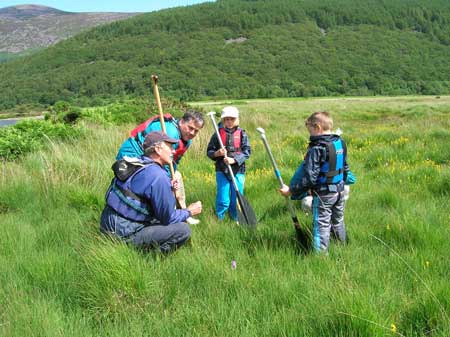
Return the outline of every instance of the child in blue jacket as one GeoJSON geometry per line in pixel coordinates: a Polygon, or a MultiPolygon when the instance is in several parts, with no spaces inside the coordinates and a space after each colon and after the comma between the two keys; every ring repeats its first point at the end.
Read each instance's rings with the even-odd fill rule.
{"type": "Polygon", "coordinates": [[[280,193],[285,196],[302,197],[311,189],[313,200],[312,204],[313,222],[313,246],[316,251],[327,251],[331,232],[342,242],[346,242],[346,231],[344,221],[344,210],[345,206],[344,193],[344,186],[350,171],[347,161],[347,149],[344,141],[337,134],[332,134],[333,120],[328,112],[315,112],[306,120],[305,125],[310,135],[310,141],[307,153],[303,162],[294,175],[289,187],[285,185],[280,189],[280,193]]]}
{"type": "Polygon", "coordinates": [[[239,112],[237,108],[233,106],[227,106],[223,108],[221,115],[221,122],[218,126],[221,139],[225,149],[222,149],[216,134],[212,135],[207,148],[207,156],[215,162],[216,180],[217,185],[216,204],[216,214],[219,219],[223,220],[227,211],[229,211],[230,215],[233,220],[237,221],[237,213],[236,194],[228,169],[228,163],[231,167],[238,186],[239,192],[243,195],[244,191],[245,175],[245,161],[250,157],[251,149],[248,137],[245,131],[239,127],[239,112]]]}

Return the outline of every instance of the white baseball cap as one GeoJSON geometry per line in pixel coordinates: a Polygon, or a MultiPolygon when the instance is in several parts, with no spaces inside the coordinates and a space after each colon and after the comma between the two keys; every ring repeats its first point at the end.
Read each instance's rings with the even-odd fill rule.
{"type": "Polygon", "coordinates": [[[227,106],[223,108],[221,114],[221,119],[228,117],[237,118],[239,117],[239,111],[236,107],[232,106],[227,106]]]}

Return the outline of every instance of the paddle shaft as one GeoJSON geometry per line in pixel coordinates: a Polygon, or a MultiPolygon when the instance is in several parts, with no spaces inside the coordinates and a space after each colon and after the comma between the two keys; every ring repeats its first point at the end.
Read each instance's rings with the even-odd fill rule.
{"type": "MultiPolygon", "coordinates": [[[[261,138],[268,154],[270,158],[276,176],[279,182],[280,186],[280,188],[284,186],[284,183],[279,170],[272,152],[267,140],[265,133],[264,133],[259,130],[261,138]]],[[[287,206],[290,213],[293,221],[296,228],[300,228],[300,224],[297,217],[295,213],[295,211],[289,197],[286,197],[287,206]]]]}
{"type": "MultiPolygon", "coordinates": [[[[152,79],[154,86],[153,85],[153,90],[157,105],[160,120],[161,128],[162,132],[167,134],[165,124],[163,111],[160,98],[158,86],[157,81],[158,83],[158,76],[156,75],[151,75],[152,79]]],[[[170,171],[172,179],[174,178],[174,174],[175,174],[173,165],[172,160],[169,164],[170,171]]]]}

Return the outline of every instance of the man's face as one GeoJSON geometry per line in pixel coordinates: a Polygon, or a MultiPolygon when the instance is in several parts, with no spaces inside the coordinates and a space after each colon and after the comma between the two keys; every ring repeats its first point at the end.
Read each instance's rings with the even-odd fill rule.
{"type": "Polygon", "coordinates": [[[186,141],[193,139],[198,133],[203,126],[202,124],[197,122],[195,119],[191,119],[188,123],[182,120],[180,120],[179,125],[180,130],[182,139],[186,141]]]}
{"type": "Polygon", "coordinates": [[[159,151],[158,153],[161,159],[162,164],[169,164],[173,159],[173,155],[175,151],[173,148],[171,143],[163,142],[159,145],[159,151]]]}

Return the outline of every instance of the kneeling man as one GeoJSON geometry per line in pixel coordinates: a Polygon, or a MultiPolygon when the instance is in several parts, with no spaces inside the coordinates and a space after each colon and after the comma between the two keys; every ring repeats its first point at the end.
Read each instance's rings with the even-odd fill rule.
{"type": "Polygon", "coordinates": [[[195,202],[184,209],[175,209],[176,201],[172,188],[177,188],[178,184],[176,180],[170,181],[164,166],[171,162],[174,152],[172,145],[178,142],[159,131],[154,131],[146,135],[143,145],[144,155],[138,159],[134,158],[130,160],[126,158],[117,161],[113,166],[115,176],[106,194],[106,205],[101,216],[100,227],[102,232],[115,235],[122,239],[139,247],[158,247],[161,252],[167,253],[182,245],[190,238],[191,231],[185,219],[201,213],[202,205],[200,201],[195,202]]]}

